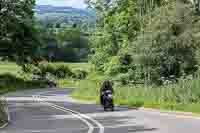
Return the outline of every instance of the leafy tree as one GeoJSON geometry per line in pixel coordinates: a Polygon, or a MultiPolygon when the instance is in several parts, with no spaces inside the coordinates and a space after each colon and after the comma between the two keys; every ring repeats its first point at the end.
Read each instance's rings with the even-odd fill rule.
{"type": "Polygon", "coordinates": [[[127,48],[131,41],[132,40],[136,37],[138,32],[141,30],[141,26],[140,19],[137,15],[138,6],[137,0],[128,0],[106,1],[99,1],[101,0],[93,2],[94,1],[89,1],[92,3],[90,3],[97,11],[99,18],[97,21],[97,29],[93,36],[91,38],[92,47],[95,52],[93,53],[95,54],[92,59],[92,63],[96,62],[95,66],[96,66],[98,70],[103,70],[100,68],[104,68],[104,66],[108,66],[107,63],[109,64],[109,58],[112,58],[112,56],[116,56],[122,50],[126,48],[127,48]],[[105,55],[108,55],[106,59],[105,59],[105,55]],[[101,58],[104,58],[104,59],[105,60],[101,60],[101,58]]]}
{"type": "Polygon", "coordinates": [[[34,13],[33,9],[35,4],[35,0],[1,0],[0,3],[0,33],[0,56],[7,57],[15,61],[20,64],[28,63],[29,62],[30,63],[32,58],[35,56],[35,52],[37,51],[38,46],[40,43],[38,36],[38,32],[35,25],[34,17],[34,13]]]}
{"type": "Polygon", "coordinates": [[[174,78],[178,78],[184,75],[193,74],[197,69],[197,64],[196,55],[199,41],[198,36],[199,36],[198,23],[193,21],[198,21],[197,16],[195,16],[194,12],[188,0],[181,1],[169,0],[126,0],[106,1],[96,0],[98,1],[89,0],[90,5],[96,9],[99,17],[97,24],[96,31],[91,38],[91,43],[93,54],[91,58],[92,63],[95,64],[96,68],[112,76],[117,75],[121,78],[128,80],[134,80],[141,79],[158,83],[162,77],[166,79],[174,78]]]}
{"type": "Polygon", "coordinates": [[[155,11],[156,16],[152,17],[153,18],[148,20],[152,22],[146,25],[145,30],[141,35],[137,37],[137,40],[133,42],[131,48],[132,54],[138,61],[138,63],[143,65],[145,69],[146,73],[146,77],[150,80],[154,82],[160,81],[162,77],[166,79],[174,78],[178,78],[185,74],[193,74],[197,69],[196,51],[197,47],[197,42],[195,38],[194,38],[192,22],[192,16],[194,15],[192,11],[187,4],[182,3],[176,3],[172,2],[172,3],[164,7],[162,7],[155,11]]]}
{"type": "Polygon", "coordinates": [[[40,38],[41,37],[43,41],[43,44],[38,54],[44,57],[49,61],[58,61],[75,62],[85,60],[87,60],[87,56],[89,51],[89,48],[87,38],[83,36],[81,31],[77,28],[70,27],[68,28],[62,28],[56,29],[58,28],[46,28],[42,26],[41,26],[40,30],[42,34],[41,34],[40,38]]]}

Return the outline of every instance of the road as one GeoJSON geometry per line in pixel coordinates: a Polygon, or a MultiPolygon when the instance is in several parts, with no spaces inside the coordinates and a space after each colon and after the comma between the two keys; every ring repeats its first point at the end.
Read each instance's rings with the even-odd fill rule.
{"type": "Polygon", "coordinates": [[[33,90],[11,93],[5,95],[8,102],[9,109],[11,121],[7,127],[3,129],[0,129],[0,133],[200,133],[200,118],[196,117],[176,115],[175,113],[164,113],[151,111],[139,110],[129,110],[125,107],[116,107],[116,112],[104,112],[100,106],[94,104],[84,103],[80,103],[71,99],[67,96],[66,96],[69,92],[69,90],[49,89],[36,89],[38,90],[33,90]]]}

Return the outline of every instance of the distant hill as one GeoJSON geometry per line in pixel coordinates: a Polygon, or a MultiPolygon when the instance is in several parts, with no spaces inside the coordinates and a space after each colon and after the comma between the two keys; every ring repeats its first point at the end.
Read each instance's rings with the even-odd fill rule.
{"type": "Polygon", "coordinates": [[[59,24],[65,23],[70,24],[75,23],[80,24],[87,23],[91,23],[91,24],[95,23],[96,15],[94,11],[86,9],[78,9],[70,7],[59,7],[48,5],[37,5],[35,8],[35,15],[37,19],[43,23],[55,23],[53,24],[61,23],[59,24]]]}
{"type": "Polygon", "coordinates": [[[80,9],[69,7],[60,7],[59,5],[59,7],[48,5],[36,5],[36,6],[35,10],[37,14],[53,13],[68,13],[66,14],[72,13],[74,15],[81,16],[85,16],[94,17],[95,15],[95,13],[93,11],[85,9],[80,9]]]}

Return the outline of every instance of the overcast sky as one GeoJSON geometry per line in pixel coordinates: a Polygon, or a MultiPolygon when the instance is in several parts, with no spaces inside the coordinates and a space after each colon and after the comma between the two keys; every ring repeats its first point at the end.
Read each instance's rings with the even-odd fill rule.
{"type": "Polygon", "coordinates": [[[84,4],[84,0],[36,0],[36,4],[39,5],[46,5],[61,6],[67,6],[75,8],[85,8],[86,6],[86,4],[84,4]]]}

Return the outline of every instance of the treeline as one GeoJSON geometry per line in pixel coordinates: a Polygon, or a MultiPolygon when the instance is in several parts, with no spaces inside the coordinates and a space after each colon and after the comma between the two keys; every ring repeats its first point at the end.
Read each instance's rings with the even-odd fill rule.
{"type": "Polygon", "coordinates": [[[189,76],[193,78],[198,77],[199,59],[199,45],[200,35],[199,37],[200,29],[199,31],[200,20],[194,5],[190,0],[177,0],[179,1],[171,0],[118,0],[114,1],[100,0],[97,1],[89,0],[87,2],[91,7],[96,9],[98,17],[98,21],[95,34],[90,37],[91,47],[93,54],[91,57],[91,62],[96,66],[96,70],[102,72],[106,75],[108,75],[113,79],[118,80],[125,84],[132,82],[150,84],[157,84],[159,85],[170,82],[176,82],[181,78],[185,78],[189,76]]]}
{"type": "Polygon", "coordinates": [[[43,25],[40,26],[40,30],[42,34],[41,38],[43,42],[43,44],[40,48],[38,52],[40,55],[42,57],[51,62],[59,62],[57,61],[64,62],[78,62],[87,61],[87,57],[89,52],[88,38],[85,36],[83,34],[79,28],[78,28],[75,23],[73,26],[71,26],[63,28],[58,25],[55,25],[55,27],[46,27],[43,25]]]}

